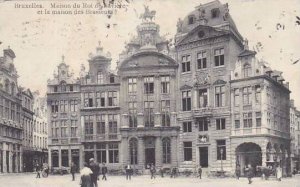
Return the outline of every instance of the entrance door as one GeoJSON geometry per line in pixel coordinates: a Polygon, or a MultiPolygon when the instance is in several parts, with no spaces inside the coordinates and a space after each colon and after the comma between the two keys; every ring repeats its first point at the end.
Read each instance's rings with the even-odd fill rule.
{"type": "Polygon", "coordinates": [[[146,167],[148,167],[152,164],[155,164],[155,148],[146,148],[145,151],[145,159],[146,169],[150,169],[146,167]]]}
{"type": "Polygon", "coordinates": [[[200,162],[201,167],[206,168],[208,167],[208,147],[199,147],[199,152],[200,160],[199,158],[200,162]]]}

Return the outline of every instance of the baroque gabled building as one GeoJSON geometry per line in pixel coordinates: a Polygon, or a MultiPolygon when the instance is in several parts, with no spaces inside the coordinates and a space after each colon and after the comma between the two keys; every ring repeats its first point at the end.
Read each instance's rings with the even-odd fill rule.
{"type": "Polygon", "coordinates": [[[73,73],[69,70],[69,66],[64,62],[64,56],[61,63],[58,66],[58,70],[54,74],[54,79],[48,80],[47,91],[47,107],[48,129],[48,163],[51,168],[60,168],[65,167],[67,168],[71,166],[71,162],[74,162],[77,166],[81,165],[80,161],[82,157],[81,133],[82,131],[80,124],[80,106],[81,102],[80,87],[80,82],[78,78],[74,78],[73,73]]]}
{"type": "Polygon", "coordinates": [[[8,173],[13,172],[21,172],[23,168],[22,161],[23,160],[22,139],[23,139],[22,134],[23,129],[21,115],[22,112],[21,93],[18,87],[18,75],[15,67],[13,62],[15,57],[16,57],[14,51],[9,48],[8,49],[4,49],[2,58],[0,56],[0,115],[1,119],[0,124],[0,172],[8,173]]]}
{"type": "Polygon", "coordinates": [[[176,100],[177,88],[177,72],[178,66],[175,60],[171,58],[167,39],[159,35],[159,27],[153,20],[156,11],[149,11],[148,7],[145,7],[145,12],[142,16],[142,22],[137,28],[137,36],[133,37],[126,46],[126,50],[120,55],[120,61],[118,65],[118,73],[121,85],[120,91],[121,95],[120,100],[121,113],[122,117],[121,132],[122,140],[121,144],[122,154],[122,165],[132,164],[135,168],[141,170],[148,169],[152,163],[158,167],[169,167],[178,165],[177,149],[179,129],[176,123],[176,110],[177,104],[176,100]]]}

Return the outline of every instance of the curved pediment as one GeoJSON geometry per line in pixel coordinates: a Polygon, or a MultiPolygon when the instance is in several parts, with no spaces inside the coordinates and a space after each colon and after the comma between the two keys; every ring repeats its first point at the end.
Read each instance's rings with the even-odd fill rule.
{"type": "Polygon", "coordinates": [[[220,79],[216,80],[213,84],[214,85],[223,85],[227,83],[226,81],[220,79]]]}
{"type": "Polygon", "coordinates": [[[184,84],[186,85],[181,86],[180,89],[181,90],[189,90],[193,88],[194,87],[184,84]]]}
{"type": "Polygon", "coordinates": [[[119,69],[135,68],[140,67],[161,67],[165,66],[174,67],[176,66],[177,68],[177,64],[175,60],[168,56],[164,54],[158,52],[152,51],[147,51],[145,52],[141,52],[134,54],[128,58],[121,62],[119,69]]]}

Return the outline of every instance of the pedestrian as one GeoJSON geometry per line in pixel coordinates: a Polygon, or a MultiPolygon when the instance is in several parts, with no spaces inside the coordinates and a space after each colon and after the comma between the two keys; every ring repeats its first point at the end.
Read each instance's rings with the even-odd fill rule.
{"type": "Polygon", "coordinates": [[[129,163],[126,167],[125,165],[126,180],[131,180],[132,168],[130,164],[129,163]]]}
{"type": "Polygon", "coordinates": [[[98,187],[97,180],[98,180],[100,168],[98,163],[95,162],[93,158],[92,158],[88,161],[90,162],[89,165],[90,168],[93,173],[91,175],[91,180],[94,187],[98,187]]]}
{"type": "Polygon", "coordinates": [[[239,180],[241,173],[240,169],[240,165],[238,164],[237,164],[235,172],[237,179],[239,180]]]}
{"type": "Polygon", "coordinates": [[[161,168],[160,167],[159,172],[162,178],[164,177],[164,170],[165,169],[161,168]]]}
{"type": "Polygon", "coordinates": [[[251,184],[252,183],[253,173],[253,169],[251,165],[249,164],[248,163],[248,167],[245,168],[245,170],[247,173],[248,182],[250,182],[247,184],[251,184]]]}
{"type": "Polygon", "coordinates": [[[46,164],[45,169],[46,177],[50,176],[49,175],[49,168],[48,164],[46,164]]]}
{"type": "Polygon", "coordinates": [[[278,181],[281,181],[282,175],[282,168],[279,166],[277,166],[276,171],[276,177],[278,181]]]}
{"type": "Polygon", "coordinates": [[[73,161],[71,165],[71,170],[70,171],[72,175],[72,181],[75,181],[75,175],[77,168],[77,167],[73,161]]]}
{"type": "Polygon", "coordinates": [[[108,170],[104,162],[102,164],[102,169],[101,167],[103,178],[102,176],[102,180],[107,180],[107,179],[106,175],[108,170]]]}
{"type": "Polygon", "coordinates": [[[155,177],[156,169],[154,164],[150,164],[152,165],[150,167],[151,179],[155,179],[155,177]]]}
{"type": "Polygon", "coordinates": [[[171,170],[171,175],[170,176],[171,178],[175,178],[176,176],[176,167],[173,167],[171,170]]]}
{"type": "Polygon", "coordinates": [[[201,180],[202,174],[202,169],[201,165],[199,165],[198,170],[198,176],[201,180]]]}
{"type": "Polygon", "coordinates": [[[37,162],[36,166],[36,170],[37,174],[36,178],[40,178],[41,168],[39,164],[37,162]]]}
{"type": "Polygon", "coordinates": [[[93,173],[91,169],[89,168],[87,163],[84,163],[84,167],[83,168],[80,172],[80,186],[83,187],[93,187],[93,182],[92,184],[91,176],[93,173]]]}

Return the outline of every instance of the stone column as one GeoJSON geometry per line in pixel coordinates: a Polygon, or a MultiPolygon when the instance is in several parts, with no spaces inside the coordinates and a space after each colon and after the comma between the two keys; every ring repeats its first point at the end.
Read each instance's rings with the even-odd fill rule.
{"type": "Polygon", "coordinates": [[[3,145],[3,173],[7,173],[7,164],[6,159],[7,147],[5,143],[3,145]]]}
{"type": "Polygon", "coordinates": [[[172,136],[171,139],[171,165],[174,166],[178,166],[178,153],[179,155],[178,150],[177,138],[176,136],[172,136]]]}
{"type": "Polygon", "coordinates": [[[191,100],[192,108],[191,106],[192,110],[194,110],[198,108],[197,104],[198,106],[197,92],[197,90],[193,90],[195,89],[191,90],[192,96],[192,102],[191,100]]]}
{"type": "Polygon", "coordinates": [[[71,167],[72,160],[71,149],[70,147],[68,150],[68,157],[69,163],[69,167],[71,167]]]}
{"type": "Polygon", "coordinates": [[[120,162],[122,166],[126,166],[129,162],[130,161],[129,150],[128,142],[126,137],[122,137],[121,144],[121,153],[123,154],[120,154],[120,162]]]}
{"type": "Polygon", "coordinates": [[[62,165],[62,158],[61,149],[59,146],[58,153],[59,167],[63,166],[62,165]]]}
{"type": "Polygon", "coordinates": [[[144,126],[144,117],[143,113],[138,113],[137,116],[137,124],[138,122],[137,127],[139,128],[143,128],[144,126]]]}
{"type": "Polygon", "coordinates": [[[177,126],[177,122],[176,117],[177,113],[175,112],[171,112],[171,114],[170,119],[171,117],[170,121],[171,119],[170,124],[171,122],[170,126],[177,126]]]}
{"type": "Polygon", "coordinates": [[[9,172],[13,172],[13,168],[12,165],[13,155],[12,150],[9,150],[9,172]]]}
{"type": "Polygon", "coordinates": [[[19,167],[20,157],[19,159],[20,155],[19,151],[16,151],[15,154],[16,154],[15,159],[15,172],[18,173],[19,171],[19,167]]]}
{"type": "Polygon", "coordinates": [[[83,168],[84,159],[83,148],[81,145],[79,148],[79,162],[80,168],[83,168]]]}
{"type": "Polygon", "coordinates": [[[162,166],[162,142],[161,137],[156,137],[155,144],[155,158],[156,162],[155,165],[158,169],[159,168],[162,166]]]}
{"type": "Polygon", "coordinates": [[[20,167],[19,165],[20,169],[20,172],[23,172],[23,148],[21,144],[20,146],[20,167]]]}
{"type": "Polygon", "coordinates": [[[129,115],[127,114],[122,114],[122,121],[121,119],[122,124],[121,127],[125,128],[129,128],[129,115]]]}
{"type": "Polygon", "coordinates": [[[138,158],[138,164],[139,168],[140,168],[144,169],[144,165],[145,153],[144,145],[144,141],[142,137],[138,137],[138,156],[137,154],[138,158]]]}
{"type": "Polygon", "coordinates": [[[52,159],[51,150],[48,146],[48,162],[49,168],[52,168],[52,159]]]}

